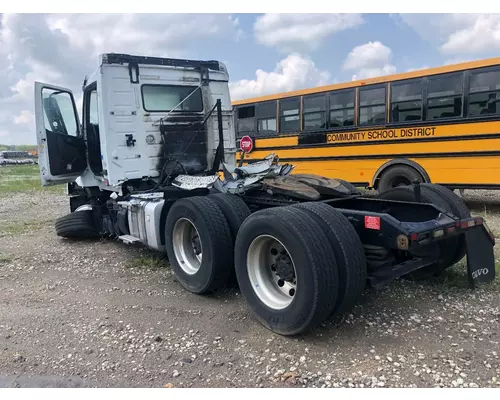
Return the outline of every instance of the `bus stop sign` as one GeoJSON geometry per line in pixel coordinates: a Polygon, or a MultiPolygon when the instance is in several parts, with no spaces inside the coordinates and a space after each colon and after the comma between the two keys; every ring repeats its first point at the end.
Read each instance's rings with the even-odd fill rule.
{"type": "Polygon", "coordinates": [[[253,142],[250,136],[245,136],[241,138],[240,143],[240,150],[243,152],[248,153],[252,151],[253,147],[253,142]]]}

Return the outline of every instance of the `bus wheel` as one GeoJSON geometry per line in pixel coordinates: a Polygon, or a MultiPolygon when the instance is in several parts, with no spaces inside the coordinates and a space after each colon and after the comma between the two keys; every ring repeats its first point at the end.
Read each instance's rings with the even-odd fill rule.
{"type": "Polygon", "coordinates": [[[239,287],[253,314],[262,325],[273,332],[283,335],[298,335],[315,327],[325,320],[332,312],[338,298],[339,287],[338,272],[335,254],[330,243],[315,219],[288,207],[277,207],[256,212],[249,216],[242,225],[238,233],[235,248],[235,267],[239,287]]]}
{"type": "Polygon", "coordinates": [[[381,175],[377,189],[381,193],[399,186],[407,186],[413,184],[416,180],[421,184],[424,180],[420,173],[413,168],[409,166],[403,165],[395,165],[386,169],[381,175]]]}

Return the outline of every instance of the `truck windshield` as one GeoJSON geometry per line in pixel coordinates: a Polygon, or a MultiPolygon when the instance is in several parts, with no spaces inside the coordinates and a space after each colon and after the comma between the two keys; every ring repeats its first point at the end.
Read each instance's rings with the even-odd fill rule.
{"type": "Polygon", "coordinates": [[[194,86],[155,85],[143,85],[141,89],[142,90],[143,106],[145,111],[154,112],[166,112],[170,111],[175,107],[175,111],[184,112],[199,112],[203,111],[202,95],[201,90],[196,90],[193,94],[192,92],[198,87],[194,86]],[[179,105],[182,101],[183,103],[179,105]]]}

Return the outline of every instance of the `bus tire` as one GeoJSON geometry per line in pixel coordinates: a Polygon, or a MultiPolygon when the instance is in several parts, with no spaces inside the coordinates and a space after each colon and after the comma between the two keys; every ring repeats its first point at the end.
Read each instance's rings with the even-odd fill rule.
{"type": "Polygon", "coordinates": [[[380,194],[399,186],[407,186],[413,184],[415,180],[419,182],[424,182],[424,178],[422,176],[415,168],[405,165],[393,165],[384,170],[381,175],[377,188],[380,194]]]}
{"type": "MultiPolygon", "coordinates": [[[[411,280],[422,280],[438,276],[446,269],[453,265],[460,250],[460,237],[454,237],[445,240],[436,245],[440,254],[439,260],[435,263],[415,271],[404,277],[411,280]]],[[[421,185],[421,202],[434,204],[440,207],[448,213],[452,215],[456,216],[451,208],[447,199],[440,194],[432,190],[428,186],[421,185]]],[[[415,197],[413,188],[409,186],[402,186],[390,190],[376,196],[380,199],[402,201],[408,201],[415,202],[415,197]]]]}
{"type": "Polygon", "coordinates": [[[348,311],[357,303],[363,292],[366,286],[367,274],[367,267],[363,245],[356,231],[350,222],[343,214],[332,207],[322,203],[301,203],[295,207],[306,213],[309,217],[314,219],[320,226],[324,235],[332,245],[336,258],[339,277],[339,295],[331,316],[339,315],[348,311]]]}
{"type": "Polygon", "coordinates": [[[55,221],[55,226],[56,234],[61,237],[79,239],[92,238],[96,238],[100,237],[100,230],[96,227],[94,213],[92,210],[83,210],[70,213],[59,218],[55,221]]]}
{"type": "Polygon", "coordinates": [[[328,318],[335,306],[338,296],[339,282],[335,254],[329,241],[322,233],[320,225],[308,216],[288,207],[276,207],[255,212],[245,220],[238,232],[235,249],[235,266],[239,287],[255,318],[265,327],[271,331],[285,336],[301,334],[312,329],[328,318]]]}
{"type": "Polygon", "coordinates": [[[166,252],[174,273],[180,284],[189,291],[196,294],[203,294],[223,289],[227,282],[233,267],[233,247],[229,225],[222,211],[218,205],[206,196],[181,199],[175,202],[169,210],[165,225],[166,252]]]}

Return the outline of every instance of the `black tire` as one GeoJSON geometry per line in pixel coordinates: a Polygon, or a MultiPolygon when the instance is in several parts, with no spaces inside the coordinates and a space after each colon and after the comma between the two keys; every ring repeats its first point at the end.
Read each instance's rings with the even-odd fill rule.
{"type": "MultiPolygon", "coordinates": [[[[469,209],[464,201],[461,197],[457,195],[451,190],[443,186],[429,183],[425,183],[420,186],[424,186],[438,194],[447,201],[449,207],[452,211],[454,216],[464,219],[471,218],[471,214],[469,209]]],[[[465,236],[461,235],[459,238],[459,247],[456,254],[454,259],[453,264],[455,264],[462,260],[466,254],[466,245],[465,236]]]]}
{"type": "Polygon", "coordinates": [[[360,192],[358,188],[349,182],[341,179],[335,179],[338,180],[340,182],[349,190],[354,194],[359,194],[360,192]]]}
{"type": "Polygon", "coordinates": [[[448,204],[456,216],[462,219],[471,218],[471,214],[469,209],[463,199],[458,196],[451,190],[441,185],[429,183],[424,183],[419,186],[425,187],[437,193],[445,199],[447,200],[448,204]]]}
{"type": "Polygon", "coordinates": [[[165,236],[167,257],[180,284],[191,293],[203,294],[223,289],[227,282],[233,267],[233,247],[229,225],[220,207],[206,195],[202,197],[192,197],[179,200],[174,203],[168,213],[165,225],[165,236]],[[194,227],[199,234],[202,250],[202,260],[198,270],[191,275],[180,265],[174,249],[173,233],[176,222],[186,218],[194,227]]]}
{"type": "MultiPolygon", "coordinates": [[[[453,237],[440,242],[437,246],[440,256],[439,260],[435,263],[404,276],[413,280],[418,280],[427,279],[434,276],[438,276],[446,269],[454,265],[457,255],[460,251],[460,237],[453,237]]],[[[455,216],[453,210],[449,204],[447,198],[425,186],[421,184],[421,202],[434,204],[440,207],[446,212],[455,216]]],[[[380,194],[378,198],[387,200],[408,201],[415,201],[413,188],[409,186],[395,188],[380,194]]]]}
{"type": "MultiPolygon", "coordinates": [[[[231,232],[233,249],[236,240],[237,234],[243,222],[251,215],[251,211],[245,202],[239,197],[237,195],[221,193],[208,195],[208,197],[215,201],[224,214],[229,224],[231,232]]],[[[231,287],[235,287],[237,284],[236,274],[233,266],[227,284],[231,287]]]]}
{"type": "Polygon", "coordinates": [[[237,195],[221,193],[213,194],[207,196],[211,199],[216,202],[224,214],[229,224],[233,241],[235,241],[239,229],[244,220],[250,216],[251,212],[246,203],[239,197],[237,195]]]}
{"type": "Polygon", "coordinates": [[[416,179],[419,182],[424,182],[424,178],[422,176],[417,170],[412,167],[405,165],[395,165],[386,169],[382,174],[378,183],[377,190],[381,193],[385,192],[396,187],[403,185],[409,185],[413,184],[416,179]]]}
{"type": "Polygon", "coordinates": [[[317,222],[306,215],[288,207],[279,207],[256,212],[246,219],[238,232],[235,249],[235,263],[236,273],[240,289],[254,315],[267,329],[282,335],[297,335],[305,332],[315,327],[327,318],[334,308],[338,297],[338,272],[336,266],[336,261],[332,246],[323,234],[320,226],[317,222]],[[288,251],[295,267],[297,289],[290,304],[283,307],[269,307],[257,294],[250,279],[247,258],[252,241],[262,235],[271,235],[282,243],[288,251]]]}
{"type": "Polygon", "coordinates": [[[366,286],[367,274],[367,269],[365,255],[362,243],[356,231],[348,219],[341,213],[330,206],[322,203],[303,203],[292,207],[295,207],[304,212],[315,220],[321,227],[323,235],[328,239],[333,248],[336,258],[339,277],[339,292],[337,300],[331,316],[339,315],[349,310],[357,303],[363,292],[366,286]]]}
{"type": "Polygon", "coordinates": [[[56,234],[61,237],[79,239],[92,238],[96,238],[100,237],[100,230],[96,227],[93,212],[92,210],[84,210],[73,212],[57,219],[55,225],[56,234]]]}

